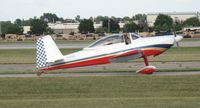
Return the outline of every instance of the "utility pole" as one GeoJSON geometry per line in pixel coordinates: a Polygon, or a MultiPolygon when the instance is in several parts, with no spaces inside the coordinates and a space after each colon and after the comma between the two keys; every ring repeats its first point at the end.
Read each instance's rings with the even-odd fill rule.
{"type": "Polygon", "coordinates": [[[108,18],[108,33],[110,33],[110,18],[108,18]]]}

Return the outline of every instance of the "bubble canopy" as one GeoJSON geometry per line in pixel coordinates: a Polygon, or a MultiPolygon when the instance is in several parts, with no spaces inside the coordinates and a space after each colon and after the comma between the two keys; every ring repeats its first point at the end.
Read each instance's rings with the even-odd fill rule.
{"type": "MultiPolygon", "coordinates": [[[[125,43],[125,34],[112,34],[114,35],[110,35],[102,38],[94,42],[90,45],[86,48],[89,48],[97,47],[111,45],[121,43],[125,43]]],[[[127,38],[131,39],[129,40],[134,40],[140,38],[140,36],[134,33],[129,33],[127,36],[127,38]]]]}

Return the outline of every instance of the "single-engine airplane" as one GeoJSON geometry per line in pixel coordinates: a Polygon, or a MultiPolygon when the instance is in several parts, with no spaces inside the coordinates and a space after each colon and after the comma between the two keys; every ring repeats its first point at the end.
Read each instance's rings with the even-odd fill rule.
{"type": "Polygon", "coordinates": [[[182,39],[183,37],[179,35],[169,35],[165,36],[149,37],[141,37],[138,35],[134,33],[128,33],[124,34],[122,33],[120,34],[113,34],[102,38],[96,41],[87,47],[77,52],[75,52],[71,54],[66,55],[62,55],[62,54],[51,37],[49,35],[42,37],[37,40],[36,50],[36,66],[38,70],[37,74],[40,75],[44,72],[48,70],[53,70],[71,68],[87,66],[103,64],[121,62],[126,62],[130,60],[141,58],[143,58],[145,66],[137,71],[136,72],[140,74],[151,74],[156,71],[156,67],[154,66],[150,66],[147,57],[150,56],[155,56],[159,55],[171,47],[176,43],[182,39]]]}

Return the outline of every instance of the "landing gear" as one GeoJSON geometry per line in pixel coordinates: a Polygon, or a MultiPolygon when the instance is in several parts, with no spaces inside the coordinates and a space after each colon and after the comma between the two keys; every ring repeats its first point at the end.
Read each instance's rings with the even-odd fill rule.
{"type": "Polygon", "coordinates": [[[149,65],[148,61],[147,56],[146,57],[143,53],[144,64],[145,62],[145,67],[143,67],[143,68],[136,71],[136,73],[141,74],[152,74],[156,71],[156,67],[154,66],[149,66],[149,65]]]}
{"type": "Polygon", "coordinates": [[[154,66],[147,66],[143,67],[143,68],[138,70],[137,72],[136,70],[136,73],[141,74],[152,74],[156,71],[156,67],[154,66]]]}

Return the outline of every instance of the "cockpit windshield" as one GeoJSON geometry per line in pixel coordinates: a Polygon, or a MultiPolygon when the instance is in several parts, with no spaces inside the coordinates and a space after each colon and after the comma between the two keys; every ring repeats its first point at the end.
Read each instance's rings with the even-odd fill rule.
{"type": "Polygon", "coordinates": [[[89,48],[93,47],[102,46],[110,45],[118,43],[124,43],[124,40],[123,35],[119,34],[115,34],[117,35],[112,35],[101,39],[95,42],[88,47],[89,48]]]}
{"type": "Polygon", "coordinates": [[[140,36],[134,33],[131,33],[132,40],[134,40],[138,38],[140,38],[140,36]]]}
{"type": "Polygon", "coordinates": [[[103,39],[98,40],[87,47],[88,48],[96,47],[103,46],[111,45],[119,43],[125,43],[127,45],[131,43],[131,40],[136,40],[134,39],[140,38],[140,36],[134,33],[131,33],[127,34],[116,34],[102,38],[103,39]]]}

